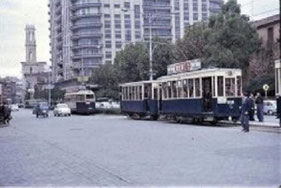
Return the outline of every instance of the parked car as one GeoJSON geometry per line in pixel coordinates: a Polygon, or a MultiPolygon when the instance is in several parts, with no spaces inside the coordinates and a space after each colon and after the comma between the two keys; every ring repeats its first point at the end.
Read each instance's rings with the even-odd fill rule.
{"type": "Polygon", "coordinates": [[[38,119],[39,116],[48,117],[49,107],[47,103],[48,102],[38,102],[35,106],[33,110],[33,114],[35,114],[38,119]]]}
{"type": "Polygon", "coordinates": [[[19,111],[19,106],[17,104],[14,104],[10,105],[11,112],[12,111],[19,111]]]}
{"type": "Polygon", "coordinates": [[[53,114],[54,112],[54,116],[70,116],[71,114],[71,110],[68,106],[67,104],[63,103],[59,104],[57,104],[54,109],[53,114]]]}
{"type": "Polygon", "coordinates": [[[264,114],[273,115],[277,113],[277,104],[275,100],[265,100],[264,102],[264,106],[263,110],[264,114]]]}

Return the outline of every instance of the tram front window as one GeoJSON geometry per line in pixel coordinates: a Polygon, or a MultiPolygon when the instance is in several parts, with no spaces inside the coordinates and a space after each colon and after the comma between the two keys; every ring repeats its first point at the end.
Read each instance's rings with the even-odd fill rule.
{"type": "Polygon", "coordinates": [[[225,86],[226,96],[235,96],[235,78],[226,78],[225,81],[225,86]]]}
{"type": "Polygon", "coordinates": [[[218,92],[218,96],[224,96],[223,91],[223,76],[219,76],[217,80],[218,92]]]}

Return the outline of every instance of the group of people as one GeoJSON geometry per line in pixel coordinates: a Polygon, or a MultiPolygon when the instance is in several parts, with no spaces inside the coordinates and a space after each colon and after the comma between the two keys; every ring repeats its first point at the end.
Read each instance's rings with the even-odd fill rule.
{"type": "Polygon", "coordinates": [[[249,132],[249,121],[254,121],[255,107],[255,103],[256,105],[257,113],[257,117],[260,122],[263,122],[264,117],[263,116],[263,99],[259,92],[258,92],[256,96],[255,96],[251,93],[244,92],[243,95],[243,97],[241,109],[241,123],[243,128],[242,131],[247,132],[249,132]]]}
{"type": "Polygon", "coordinates": [[[6,103],[2,103],[4,104],[0,104],[0,124],[9,124],[10,120],[12,119],[11,114],[11,110],[8,104],[6,103]]]}

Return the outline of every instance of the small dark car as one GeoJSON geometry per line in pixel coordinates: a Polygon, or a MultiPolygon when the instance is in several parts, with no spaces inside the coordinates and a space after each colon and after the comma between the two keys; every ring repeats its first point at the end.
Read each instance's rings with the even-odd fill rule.
{"type": "Polygon", "coordinates": [[[38,119],[39,116],[48,117],[49,108],[47,103],[45,102],[41,102],[37,103],[33,110],[33,114],[35,114],[38,119]]]}

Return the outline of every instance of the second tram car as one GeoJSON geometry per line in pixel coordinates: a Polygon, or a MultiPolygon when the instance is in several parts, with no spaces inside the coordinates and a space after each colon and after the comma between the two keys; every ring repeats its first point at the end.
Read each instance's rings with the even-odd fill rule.
{"type": "Polygon", "coordinates": [[[163,115],[171,117],[178,120],[186,118],[191,118],[198,121],[210,121],[214,122],[231,118],[234,121],[238,120],[240,115],[240,107],[242,103],[242,74],[240,69],[219,69],[206,69],[161,77],[154,81],[146,81],[127,83],[121,85],[121,111],[130,116],[138,115],[140,117],[147,116],[149,115],[151,119],[157,119],[159,115],[163,115]]]}
{"type": "Polygon", "coordinates": [[[281,125],[281,60],[276,60],[275,63],[275,84],[277,85],[275,85],[277,105],[277,115],[280,119],[280,127],[281,125]]]}
{"type": "Polygon", "coordinates": [[[141,118],[146,116],[150,116],[153,119],[157,119],[159,114],[158,107],[158,83],[154,81],[141,81],[139,82],[135,82],[122,84],[121,87],[121,111],[126,114],[132,117],[137,116],[141,118]]]}
{"type": "Polygon", "coordinates": [[[67,103],[70,108],[72,113],[83,114],[92,114],[96,112],[95,103],[96,98],[94,92],[90,90],[81,90],[77,92],[67,93],[65,95],[65,103],[67,103]]]}

